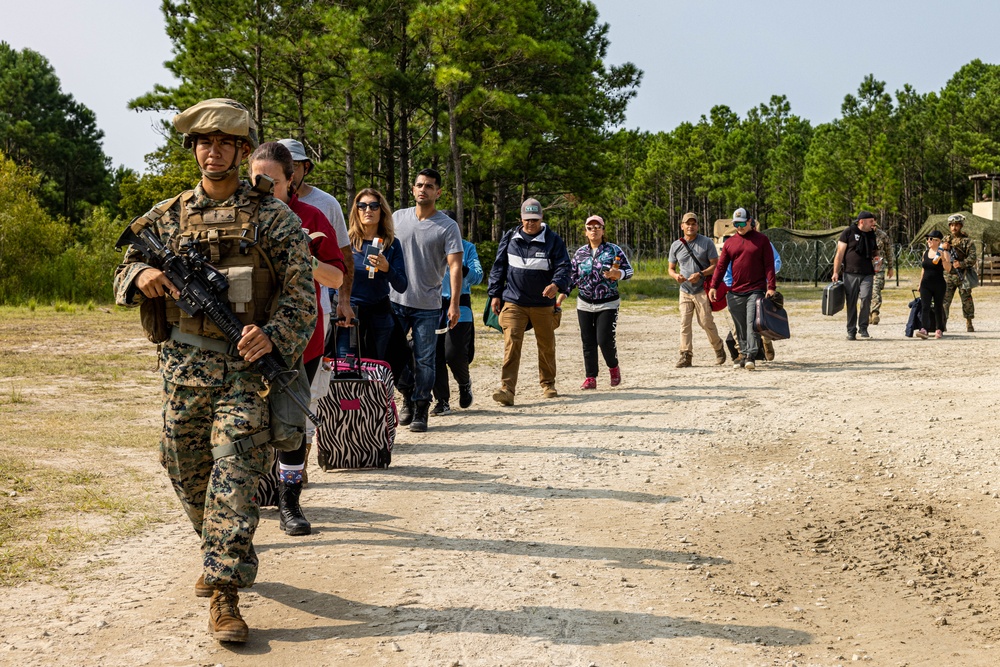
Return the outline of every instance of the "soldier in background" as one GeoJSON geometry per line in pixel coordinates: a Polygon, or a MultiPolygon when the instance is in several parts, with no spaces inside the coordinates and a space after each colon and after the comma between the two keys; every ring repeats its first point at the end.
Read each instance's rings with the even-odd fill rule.
{"type": "Polygon", "coordinates": [[[886,278],[892,279],[894,272],[894,250],[892,241],[886,232],[881,230],[876,219],[875,224],[876,243],[878,250],[878,255],[882,260],[880,266],[876,267],[876,272],[874,278],[869,323],[873,325],[878,325],[880,320],[880,310],[882,303],[882,291],[885,285],[886,278]]]}
{"type": "Polygon", "coordinates": [[[946,322],[949,315],[950,305],[956,289],[959,293],[964,317],[966,321],[968,332],[974,332],[973,322],[975,311],[971,287],[962,288],[968,271],[974,277],[977,258],[974,242],[963,230],[965,217],[960,214],[955,214],[948,217],[949,233],[944,238],[940,248],[950,251],[952,258],[952,268],[946,275],[946,290],[943,302],[946,322]]]}
{"type": "Polygon", "coordinates": [[[233,349],[225,335],[203,315],[192,317],[180,311],[175,301],[181,294],[163,272],[142,262],[141,255],[131,247],[114,275],[115,300],[119,305],[161,308],[160,315],[169,325],[169,332],[148,327],[147,334],[160,343],[159,364],[164,383],[163,433],[160,445],[161,462],[201,542],[203,571],[195,586],[195,596],[211,597],[209,629],[218,641],[246,642],[250,631],[239,611],[237,589],[253,585],[259,564],[252,542],[260,516],[254,497],[260,479],[272,466],[271,417],[262,377],[252,369],[252,363],[277,349],[289,366],[302,355],[315,326],[317,307],[306,237],[298,218],[280,201],[240,180],[239,167],[256,145],[256,127],[246,107],[232,100],[211,98],[173,117],[174,127],[184,135],[184,146],[192,151],[203,176],[196,188],[160,204],[136,221],[154,230],[164,244],[178,252],[181,240],[192,240],[219,270],[229,272],[230,296],[243,295],[233,309],[245,326],[237,349],[233,349]],[[255,242],[242,254],[240,240],[248,229],[255,242]]]}

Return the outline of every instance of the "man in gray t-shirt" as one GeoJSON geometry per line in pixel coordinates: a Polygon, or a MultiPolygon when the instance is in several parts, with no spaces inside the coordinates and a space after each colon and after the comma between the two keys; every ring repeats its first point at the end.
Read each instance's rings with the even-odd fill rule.
{"type": "Polygon", "coordinates": [[[668,260],[669,275],[679,283],[681,325],[680,330],[680,357],[675,367],[691,367],[693,354],[692,333],[692,320],[696,315],[699,324],[706,333],[716,354],[717,365],[727,361],[723,341],[719,336],[708,297],[705,291],[705,283],[714,271],[718,260],[718,252],[712,240],[698,233],[699,224],[696,214],[689,212],[683,216],[681,225],[684,236],[671,244],[668,260]]]}
{"type": "MultiPolygon", "coordinates": [[[[403,406],[400,412],[400,425],[408,424],[411,431],[426,432],[431,392],[435,378],[437,338],[436,330],[441,319],[443,278],[447,269],[450,276],[451,294],[460,294],[462,285],[462,264],[464,252],[460,230],[456,222],[436,209],[436,202],[441,193],[441,176],[434,169],[424,169],[417,176],[413,189],[416,207],[394,212],[393,217],[396,238],[402,249],[408,282],[407,292],[399,293],[390,288],[390,299],[395,317],[404,337],[413,330],[413,374],[412,385],[407,373],[400,373],[396,385],[403,396],[403,406]]],[[[459,321],[459,299],[452,299],[447,315],[450,329],[459,321]]]]}

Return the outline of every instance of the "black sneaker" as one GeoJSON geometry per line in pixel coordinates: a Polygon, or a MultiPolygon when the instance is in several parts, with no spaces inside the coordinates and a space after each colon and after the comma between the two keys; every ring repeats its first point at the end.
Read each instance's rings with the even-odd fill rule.
{"type": "Polygon", "coordinates": [[[864,339],[869,339],[870,337],[869,332],[865,330],[858,332],[858,336],[859,336],[864,339]]]}
{"type": "Polygon", "coordinates": [[[432,410],[432,414],[439,416],[447,415],[451,414],[450,406],[447,401],[437,401],[433,409],[432,410]]]}
{"type": "Polygon", "coordinates": [[[464,409],[470,407],[473,402],[473,396],[471,384],[467,384],[465,385],[459,385],[459,395],[460,399],[459,403],[460,407],[464,409]]]}
{"type": "Polygon", "coordinates": [[[846,337],[846,340],[851,341],[855,341],[856,339],[856,335],[854,334],[849,333],[846,337]]]}

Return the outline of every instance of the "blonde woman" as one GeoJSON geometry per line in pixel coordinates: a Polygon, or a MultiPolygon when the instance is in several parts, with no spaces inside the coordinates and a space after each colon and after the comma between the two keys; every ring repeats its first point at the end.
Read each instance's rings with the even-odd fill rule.
{"type": "MultiPolygon", "coordinates": [[[[349,213],[348,234],[351,242],[355,275],[351,295],[351,306],[356,314],[360,349],[365,357],[384,360],[394,322],[389,297],[389,287],[400,293],[407,291],[408,284],[402,250],[394,230],[392,212],[384,195],[376,189],[364,188],[355,197],[349,213]],[[381,250],[372,246],[376,238],[381,239],[381,250]]],[[[349,350],[349,329],[343,329],[338,332],[338,356],[345,356],[349,350]]]]}

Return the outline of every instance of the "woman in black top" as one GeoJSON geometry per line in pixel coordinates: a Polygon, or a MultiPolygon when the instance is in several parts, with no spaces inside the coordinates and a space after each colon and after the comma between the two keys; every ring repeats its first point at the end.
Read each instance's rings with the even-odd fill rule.
{"type": "Polygon", "coordinates": [[[921,320],[922,328],[916,332],[916,336],[922,339],[928,339],[928,328],[935,328],[935,338],[941,338],[945,321],[944,316],[943,302],[946,286],[944,275],[951,270],[951,260],[949,252],[940,248],[943,236],[940,231],[934,230],[929,233],[926,238],[928,247],[922,258],[922,268],[919,286],[921,302],[921,320]],[[933,311],[931,304],[933,298],[933,311]]]}

